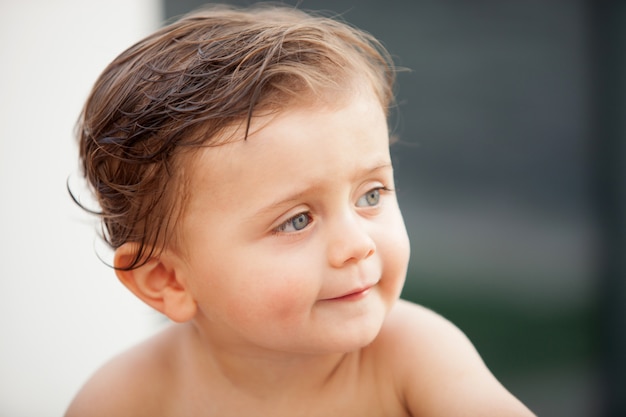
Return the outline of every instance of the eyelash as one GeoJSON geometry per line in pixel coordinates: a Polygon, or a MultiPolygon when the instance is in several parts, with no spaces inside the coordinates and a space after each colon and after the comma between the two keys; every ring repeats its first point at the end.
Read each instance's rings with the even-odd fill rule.
{"type": "Polygon", "coordinates": [[[293,216],[284,222],[274,229],[274,234],[287,233],[293,233],[298,232],[309,226],[312,220],[311,215],[307,212],[302,212],[293,216]],[[302,216],[306,216],[308,222],[301,229],[297,229],[293,231],[289,232],[285,232],[285,228],[290,225],[295,228],[292,223],[302,216]]]}
{"type": "MultiPolygon", "coordinates": [[[[300,212],[293,216],[288,219],[275,228],[272,232],[274,234],[291,233],[295,233],[305,229],[309,226],[313,219],[309,212],[300,212]],[[300,229],[294,230],[296,231],[286,232],[284,231],[286,227],[293,224],[294,221],[303,215],[307,217],[307,224],[300,229]]],[[[393,190],[386,186],[378,186],[380,187],[375,187],[365,193],[359,197],[359,200],[364,197],[373,192],[392,192],[393,190]]],[[[369,207],[377,207],[380,205],[380,201],[375,205],[369,207]]]]}

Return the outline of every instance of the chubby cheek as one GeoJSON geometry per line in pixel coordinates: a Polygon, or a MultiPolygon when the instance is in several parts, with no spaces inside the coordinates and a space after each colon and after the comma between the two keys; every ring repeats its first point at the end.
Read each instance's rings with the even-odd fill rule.
{"type": "Polygon", "coordinates": [[[272,316],[278,319],[299,321],[303,314],[307,314],[311,307],[315,302],[320,289],[317,280],[312,279],[311,277],[303,276],[303,272],[298,269],[291,269],[273,268],[265,272],[267,279],[259,289],[259,295],[261,304],[266,306],[268,316],[272,316]]]}
{"type": "Polygon", "coordinates": [[[394,230],[394,233],[386,235],[379,246],[379,250],[383,261],[383,276],[379,284],[387,301],[394,302],[399,296],[405,281],[410,255],[410,244],[407,232],[401,217],[398,217],[395,227],[386,230],[394,230]]]}
{"type": "Polygon", "coordinates": [[[261,321],[267,324],[271,323],[289,327],[297,324],[305,319],[316,299],[319,291],[319,283],[311,269],[302,268],[301,262],[274,256],[263,256],[262,252],[256,256],[239,257],[233,260],[232,265],[239,265],[238,267],[224,270],[220,279],[219,288],[215,288],[217,294],[229,294],[222,298],[221,305],[228,316],[256,325],[261,321]]]}

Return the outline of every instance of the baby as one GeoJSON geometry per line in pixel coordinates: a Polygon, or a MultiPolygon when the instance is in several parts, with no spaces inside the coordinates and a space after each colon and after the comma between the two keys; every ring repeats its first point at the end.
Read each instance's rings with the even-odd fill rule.
{"type": "Polygon", "coordinates": [[[66,416],[146,417],[349,416],[530,416],[534,415],[496,381],[466,337],[448,321],[424,308],[399,299],[409,261],[409,242],[395,194],[386,115],[393,101],[394,67],[387,53],[373,37],[344,23],[285,7],[261,6],[239,9],[215,5],[184,17],[126,50],[104,70],[88,99],[78,125],[82,169],[100,204],[105,238],[115,251],[114,269],[121,282],[140,299],[175,322],[164,331],[110,361],[92,376],[70,405],[66,416]]]}

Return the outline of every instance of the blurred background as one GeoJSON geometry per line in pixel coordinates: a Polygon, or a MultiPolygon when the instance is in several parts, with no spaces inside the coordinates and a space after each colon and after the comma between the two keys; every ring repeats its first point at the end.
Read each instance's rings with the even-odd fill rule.
{"type": "MultiPolygon", "coordinates": [[[[399,198],[412,243],[412,257],[403,297],[430,307],[452,320],[470,337],[492,371],[504,385],[540,416],[626,416],[626,101],[626,1],[538,0],[423,1],[393,0],[302,0],[283,2],[337,16],[379,37],[403,69],[398,75],[397,104],[391,127],[400,140],[393,148],[399,198]]],[[[163,321],[119,286],[112,272],[96,258],[95,223],[69,202],[64,183],[76,170],[73,124],[95,77],[118,53],[169,19],[194,9],[205,2],[188,0],[25,1],[18,3],[0,0],[0,106],[0,219],[2,251],[0,266],[0,416],[59,416],[79,386],[106,358],[157,330],[163,321]]]]}

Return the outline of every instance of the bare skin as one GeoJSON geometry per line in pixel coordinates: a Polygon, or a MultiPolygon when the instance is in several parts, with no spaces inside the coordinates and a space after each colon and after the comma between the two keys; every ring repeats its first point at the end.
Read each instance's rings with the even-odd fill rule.
{"type": "Polygon", "coordinates": [[[198,351],[198,334],[191,324],[175,325],[108,363],[86,384],[68,411],[67,416],[215,416],[355,416],[533,416],[529,410],[502,387],[485,366],[472,345],[456,327],[431,311],[400,300],[389,315],[380,334],[373,343],[355,352],[323,358],[303,357],[296,362],[279,364],[253,358],[240,364],[256,363],[257,370],[251,372],[217,367],[206,355],[198,351]],[[243,379],[245,374],[255,374],[252,380],[243,379]]]}
{"type": "MultiPolygon", "coordinates": [[[[189,164],[191,193],[180,225],[181,247],[166,249],[159,257],[132,271],[118,271],[118,277],[137,297],[178,323],[108,363],[83,387],[69,409],[66,416],[171,416],[238,417],[271,416],[397,416],[533,416],[492,375],[466,337],[455,326],[429,310],[399,299],[409,259],[409,242],[395,196],[386,117],[373,93],[361,91],[333,102],[297,107],[255,124],[248,139],[204,150],[189,164]]],[[[123,265],[133,249],[131,243],[116,250],[116,265],[123,265]]]]}

